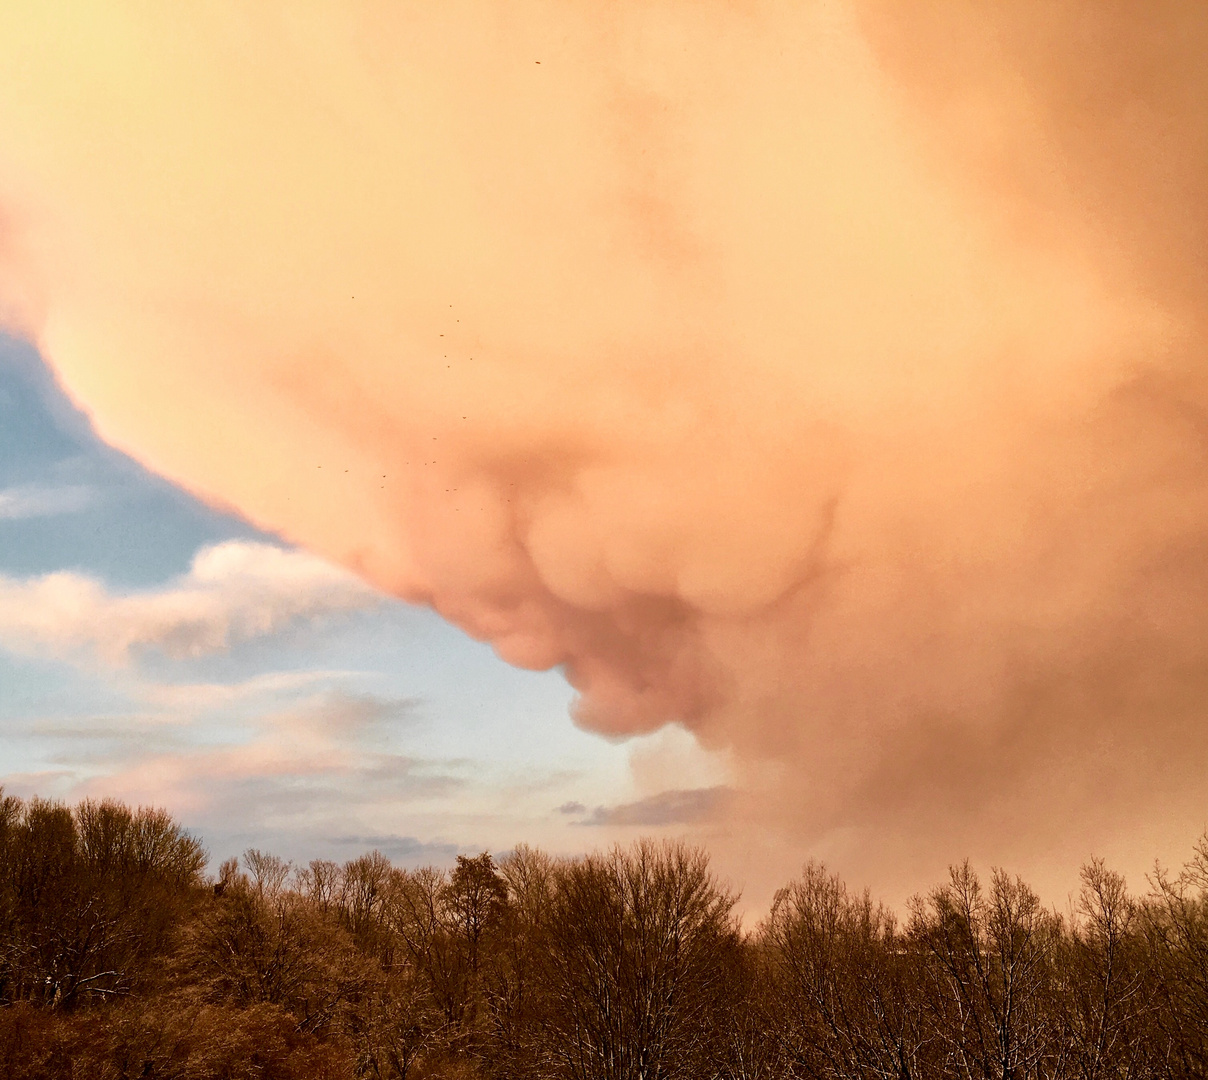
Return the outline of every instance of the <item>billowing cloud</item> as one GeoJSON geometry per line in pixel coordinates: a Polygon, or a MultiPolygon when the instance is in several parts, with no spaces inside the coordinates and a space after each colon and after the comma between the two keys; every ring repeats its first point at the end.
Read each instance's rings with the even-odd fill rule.
{"type": "Polygon", "coordinates": [[[381,596],[354,576],[310,554],[261,543],[230,541],[199,550],[188,572],[164,589],[115,595],[93,578],[70,572],[58,572],[22,581],[0,576],[0,643],[13,650],[61,655],[95,655],[110,663],[123,663],[140,650],[155,649],[173,657],[194,657],[222,651],[237,643],[276,633],[306,620],[367,608],[377,604],[381,596]]]}
{"type": "MultiPolygon", "coordinates": [[[[520,666],[562,666],[581,693],[578,721],[615,736],[678,721],[738,760],[745,792],[733,807],[863,867],[885,855],[934,876],[925,859],[963,844],[998,857],[1125,834],[1147,853],[1172,828],[1182,841],[1207,791],[1208,496],[1204,311],[1208,310],[1208,25],[1192,4],[1010,3],[966,14],[954,5],[637,3],[213,4],[192,13],[95,0],[62,21],[38,3],[6,3],[0,28],[0,310],[32,336],[107,438],[178,481],[410,600],[427,603],[520,666]]],[[[164,635],[135,623],[119,650],[164,635]]]]}

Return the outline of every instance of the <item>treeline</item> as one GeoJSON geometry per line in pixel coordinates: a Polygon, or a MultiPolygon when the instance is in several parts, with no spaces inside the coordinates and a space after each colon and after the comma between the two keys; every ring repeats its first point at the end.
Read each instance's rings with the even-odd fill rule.
{"type": "Polygon", "coordinates": [[[254,849],[207,879],[203,846],[162,812],[92,801],[76,805],[0,799],[0,1075],[13,1080],[274,1078],[684,1080],[1147,1078],[1208,1077],[1208,839],[1179,875],[1157,873],[1146,896],[1129,895],[1122,878],[1095,860],[1083,868],[1081,895],[1067,914],[1045,908],[1024,882],[996,870],[984,883],[964,864],[898,919],[815,864],[780,892],[767,919],[747,933],[734,917],[736,898],[713,877],[703,851],[656,842],[565,861],[523,847],[502,857],[459,857],[453,870],[397,868],[376,851],[341,865],[317,859],[302,869],[254,849]]]}

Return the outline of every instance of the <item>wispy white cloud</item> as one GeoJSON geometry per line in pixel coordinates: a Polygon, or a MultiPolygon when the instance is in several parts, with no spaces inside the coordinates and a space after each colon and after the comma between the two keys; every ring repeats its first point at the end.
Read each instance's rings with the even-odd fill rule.
{"type": "Polygon", "coordinates": [[[91,487],[83,485],[54,485],[26,484],[0,489],[0,521],[22,520],[77,512],[94,504],[98,493],[91,487]]]}
{"type": "Polygon", "coordinates": [[[4,775],[0,788],[6,795],[28,798],[39,797],[48,798],[61,797],[72,792],[78,781],[78,774],[73,769],[41,769],[22,772],[10,772],[4,775]]]}
{"type": "Polygon", "coordinates": [[[0,575],[0,643],[11,650],[65,656],[91,653],[112,664],[125,663],[140,649],[154,649],[178,659],[220,652],[239,642],[277,633],[292,625],[326,615],[369,608],[380,602],[381,596],[347,572],[309,554],[262,543],[231,541],[200,550],[187,573],[162,590],[116,595],[94,578],[64,571],[22,581],[0,575]]]}
{"type": "Polygon", "coordinates": [[[203,711],[310,690],[319,685],[350,682],[366,677],[366,672],[338,669],[312,669],[296,671],[270,671],[236,682],[198,682],[180,683],[146,682],[138,684],[138,696],[147,704],[168,710],[181,720],[203,711]]]}
{"type": "Polygon", "coordinates": [[[180,713],[166,704],[163,718],[151,724],[143,713],[39,718],[18,735],[22,745],[36,738],[45,771],[0,777],[0,781],[21,794],[44,794],[67,799],[113,796],[134,804],[165,806],[208,840],[221,858],[246,846],[273,847],[291,858],[348,857],[375,846],[409,864],[446,861],[455,850],[503,850],[522,839],[561,848],[581,846],[587,833],[577,828],[569,838],[563,831],[577,822],[545,820],[548,805],[585,786],[581,774],[564,771],[550,775],[530,767],[521,775],[493,761],[435,751],[423,702],[404,696],[377,696],[337,686],[307,687],[288,678],[279,686],[287,701],[276,701],[277,676],[234,685],[250,695],[249,710],[233,718],[219,701],[217,714],[185,702],[180,713]],[[254,695],[253,686],[265,689],[269,702],[254,695]]]}
{"type": "MultiPolygon", "coordinates": [[[[258,718],[250,723],[251,737],[242,742],[200,743],[121,749],[122,761],[113,761],[96,790],[116,791],[133,801],[172,805],[183,810],[230,809],[231,800],[256,793],[262,804],[300,799],[304,805],[352,805],[390,793],[395,798],[424,799],[446,795],[463,784],[456,762],[427,760],[389,750],[376,738],[379,727],[397,722],[414,704],[408,700],[390,701],[332,691],[258,718]]],[[[86,780],[80,790],[88,794],[91,785],[86,780]]],[[[91,750],[84,756],[86,763],[96,757],[91,750]]]]}

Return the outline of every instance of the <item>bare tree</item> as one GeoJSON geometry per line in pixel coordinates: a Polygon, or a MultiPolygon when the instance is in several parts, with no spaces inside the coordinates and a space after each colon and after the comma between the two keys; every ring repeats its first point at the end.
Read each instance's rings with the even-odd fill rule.
{"type": "Polygon", "coordinates": [[[1123,876],[1107,869],[1102,859],[1093,859],[1081,869],[1081,887],[1067,932],[1060,940],[1056,983],[1062,992],[1060,1002],[1069,1045],[1069,1073],[1085,1080],[1145,1074],[1154,1049],[1149,1022],[1153,1007],[1151,965],[1146,961],[1143,937],[1140,932],[1141,907],[1128,893],[1123,876]]]}
{"type": "Polygon", "coordinates": [[[1174,879],[1159,867],[1153,876],[1153,896],[1143,912],[1148,950],[1157,969],[1161,1009],[1156,1020],[1172,1060],[1172,1074],[1194,1078],[1208,1075],[1208,832],[1198,840],[1191,859],[1174,879]]]}
{"type": "Polygon", "coordinates": [[[498,874],[506,890],[488,961],[482,968],[481,985],[491,1045],[490,1068],[500,1078],[540,1075],[542,1019],[546,1005],[546,980],[549,946],[546,922],[554,890],[555,862],[548,855],[522,845],[499,861],[498,874]]]}
{"type": "Polygon", "coordinates": [[[592,856],[560,867],[549,918],[550,964],[550,1007],[546,1019],[548,1056],[558,1073],[581,1080],[656,1080],[707,1075],[713,1032],[709,1023],[712,1000],[724,990],[723,950],[738,934],[731,914],[736,898],[721,888],[709,872],[706,854],[682,845],[641,841],[627,852],[617,848],[605,856],[592,856]]]}
{"type": "Polygon", "coordinates": [[[255,849],[248,849],[243,856],[243,861],[248,871],[253,888],[260,897],[272,899],[280,895],[292,869],[292,864],[278,856],[255,849]]]}
{"type": "Polygon", "coordinates": [[[925,1000],[943,1050],[942,1068],[956,1076],[981,1080],[1018,1080],[1063,1075],[1062,1041],[1056,1033],[1049,999],[1054,948],[1060,931],[1060,921],[1041,907],[1038,897],[1021,881],[1000,870],[993,871],[989,896],[984,893],[978,878],[967,862],[952,869],[949,883],[933,891],[926,902],[914,902],[910,933],[924,963],[925,1000]]]}
{"type": "Polygon", "coordinates": [[[307,867],[295,870],[295,882],[298,889],[308,900],[323,912],[327,912],[338,901],[342,883],[342,877],[339,865],[332,861],[315,859],[310,861],[307,867]]]}
{"type": "Polygon", "coordinates": [[[181,901],[198,884],[205,856],[202,846],[161,811],[146,809],[135,811],[114,802],[83,802],[73,811],[60,804],[35,799],[24,805],[18,800],[0,800],[0,915],[4,920],[0,942],[0,994],[6,1000],[30,1000],[69,1010],[85,999],[127,995],[170,933],[181,901]]]}
{"type": "Polygon", "coordinates": [[[928,1037],[922,1027],[916,983],[911,977],[909,958],[889,911],[873,904],[868,893],[855,896],[820,864],[810,863],[800,879],[776,894],[771,913],[762,928],[779,1007],[770,1025],[779,1037],[788,1065],[796,1075],[839,1078],[894,1077],[904,1080],[927,1075],[921,1057],[928,1037]]]}
{"type": "Polygon", "coordinates": [[[422,979],[434,1008],[435,1022],[431,1042],[454,1042],[462,1030],[468,1004],[468,972],[464,954],[458,947],[445,921],[444,904],[447,875],[438,869],[428,867],[399,875],[392,884],[384,911],[388,925],[402,943],[409,961],[422,979]]]}

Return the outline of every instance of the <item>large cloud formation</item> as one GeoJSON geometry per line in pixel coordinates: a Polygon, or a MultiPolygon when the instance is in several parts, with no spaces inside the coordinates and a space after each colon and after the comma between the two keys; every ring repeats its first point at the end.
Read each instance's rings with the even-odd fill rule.
{"type": "Polygon", "coordinates": [[[1195,5],[1086,2],[986,5],[839,3],[214,3],[193,11],[98,0],[63,11],[13,0],[0,14],[0,311],[39,345],[107,439],[185,485],[449,618],[520,666],[562,666],[580,693],[579,722],[618,736],[680,720],[707,745],[733,749],[747,794],[728,803],[856,868],[968,849],[996,857],[1127,836],[1137,852],[1199,827],[1208,786],[1208,482],[1204,312],[1208,311],[1208,16],[1195,5]]]}

